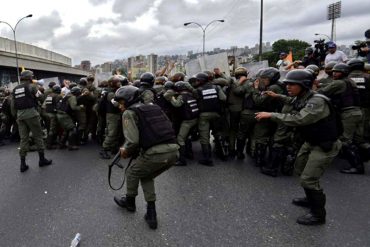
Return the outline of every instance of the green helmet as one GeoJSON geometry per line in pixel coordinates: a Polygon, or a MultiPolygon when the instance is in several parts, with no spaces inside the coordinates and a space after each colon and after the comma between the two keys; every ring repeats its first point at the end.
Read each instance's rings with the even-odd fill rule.
{"type": "Polygon", "coordinates": [[[270,84],[273,84],[277,82],[280,78],[280,71],[278,69],[271,67],[270,67],[263,70],[260,75],[261,78],[268,78],[270,80],[270,84]]]}
{"type": "Polygon", "coordinates": [[[62,93],[61,92],[61,87],[58,85],[54,85],[52,88],[52,92],[58,94],[62,93]]]}
{"type": "Polygon", "coordinates": [[[324,68],[326,70],[332,70],[333,68],[337,63],[338,62],[332,61],[328,63],[327,63],[324,68]]]}
{"type": "Polygon", "coordinates": [[[242,76],[246,76],[246,77],[248,76],[248,72],[246,68],[242,67],[238,67],[237,69],[236,67],[234,74],[235,74],[235,78],[238,79],[242,76]]]}
{"type": "Polygon", "coordinates": [[[34,76],[33,72],[30,70],[25,70],[21,72],[20,77],[21,80],[32,80],[34,76]]]}
{"type": "Polygon", "coordinates": [[[76,86],[77,87],[74,87],[70,90],[71,94],[75,96],[79,96],[81,93],[81,89],[80,88],[76,86]]]}
{"type": "Polygon", "coordinates": [[[320,69],[317,65],[311,64],[312,65],[308,65],[305,69],[307,70],[311,70],[316,77],[320,72],[320,69]]]}
{"type": "Polygon", "coordinates": [[[350,68],[347,64],[341,63],[339,63],[335,65],[332,70],[334,72],[341,72],[344,76],[345,74],[345,76],[349,74],[350,68]]]}
{"type": "Polygon", "coordinates": [[[283,82],[287,84],[291,83],[292,84],[298,84],[307,89],[311,89],[313,84],[314,78],[313,74],[310,72],[304,69],[297,69],[288,72],[283,82]]]}

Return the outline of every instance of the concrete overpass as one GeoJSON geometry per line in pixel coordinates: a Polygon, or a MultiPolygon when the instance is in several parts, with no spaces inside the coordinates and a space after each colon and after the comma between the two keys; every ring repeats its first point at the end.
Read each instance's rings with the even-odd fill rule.
{"type": "MultiPolygon", "coordinates": [[[[37,79],[58,77],[59,81],[66,79],[74,81],[78,81],[82,77],[87,76],[89,72],[74,68],[73,69],[71,58],[48,50],[21,42],[17,42],[19,68],[29,69],[33,71],[37,79]]],[[[17,82],[16,60],[14,42],[15,41],[9,39],[0,37],[0,84],[6,84],[10,82],[17,82]]]]}

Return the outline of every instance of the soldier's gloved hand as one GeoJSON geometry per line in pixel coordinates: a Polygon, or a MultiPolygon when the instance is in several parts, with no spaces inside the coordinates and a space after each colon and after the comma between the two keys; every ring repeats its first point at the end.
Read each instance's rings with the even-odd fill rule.
{"type": "Polygon", "coordinates": [[[279,96],[279,94],[274,93],[276,92],[270,91],[265,91],[265,95],[266,94],[271,97],[275,98],[279,96]]]}
{"type": "Polygon", "coordinates": [[[126,149],[122,147],[120,149],[120,154],[123,159],[125,159],[129,157],[129,155],[126,149]]]}

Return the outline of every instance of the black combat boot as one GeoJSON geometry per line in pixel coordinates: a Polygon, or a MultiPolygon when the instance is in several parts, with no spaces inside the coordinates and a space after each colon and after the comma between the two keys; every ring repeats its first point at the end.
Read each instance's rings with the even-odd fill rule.
{"type": "Polygon", "coordinates": [[[72,131],[70,133],[69,131],[68,142],[68,150],[72,151],[77,150],[79,149],[78,144],[78,137],[76,132],[72,131]]]}
{"type": "Polygon", "coordinates": [[[148,202],[147,207],[147,213],[145,215],[145,220],[151,229],[157,229],[158,224],[157,219],[156,209],[155,207],[155,203],[154,201],[152,202],[148,202]]]}
{"type": "Polygon", "coordinates": [[[213,162],[211,156],[211,146],[208,144],[201,144],[202,151],[203,157],[203,159],[199,160],[199,163],[206,166],[213,166],[213,162]]]}
{"type": "Polygon", "coordinates": [[[278,169],[280,166],[284,158],[284,148],[282,147],[274,147],[270,149],[272,150],[271,151],[270,155],[271,159],[269,165],[268,165],[261,167],[261,173],[262,173],[269,176],[276,177],[278,173],[278,169]]]}
{"type": "Polygon", "coordinates": [[[55,149],[56,148],[53,144],[55,135],[54,137],[54,135],[48,135],[47,139],[46,140],[46,149],[51,150],[51,149],[55,149]]]}
{"type": "Polygon", "coordinates": [[[128,210],[126,211],[135,212],[136,210],[136,208],[135,197],[125,196],[120,198],[115,196],[114,199],[115,203],[119,206],[128,210]]]}
{"type": "Polygon", "coordinates": [[[179,151],[179,158],[175,164],[175,166],[186,166],[187,164],[185,154],[186,147],[183,145],[181,145],[179,151]]]}
{"type": "Polygon", "coordinates": [[[293,205],[309,208],[311,208],[311,204],[309,200],[309,195],[310,197],[309,191],[306,189],[304,189],[306,196],[307,197],[295,198],[292,200],[292,204],[295,204],[293,205]]]}
{"type": "Polygon", "coordinates": [[[215,136],[215,141],[214,139],[215,147],[215,152],[218,158],[224,161],[227,161],[227,151],[225,146],[223,142],[222,136],[215,136]]]}
{"type": "Polygon", "coordinates": [[[259,143],[257,143],[256,146],[255,164],[257,167],[261,167],[265,166],[265,158],[267,146],[263,144],[259,143]]]}
{"type": "Polygon", "coordinates": [[[39,151],[38,154],[39,152],[39,167],[42,167],[47,166],[52,164],[52,160],[49,160],[45,158],[44,153],[43,151],[39,151]]]}
{"type": "Polygon", "coordinates": [[[29,168],[27,164],[26,166],[25,156],[21,156],[21,160],[20,171],[22,173],[28,170],[29,168]]]}
{"type": "Polygon", "coordinates": [[[351,167],[346,169],[343,169],[339,172],[343,173],[348,174],[364,174],[364,165],[359,152],[358,148],[354,145],[346,146],[344,144],[343,148],[343,152],[345,157],[348,161],[350,163],[351,167]]]}
{"type": "Polygon", "coordinates": [[[191,138],[187,138],[187,140],[185,142],[185,157],[188,159],[193,160],[194,158],[192,147],[192,142],[191,138]]]}
{"type": "Polygon", "coordinates": [[[110,159],[111,157],[108,152],[108,150],[102,149],[99,153],[101,158],[104,159],[110,159]]]}
{"type": "Polygon", "coordinates": [[[245,159],[244,150],[245,144],[245,140],[241,139],[237,139],[237,151],[236,149],[237,155],[237,159],[239,160],[243,160],[245,159]]]}
{"type": "Polygon", "coordinates": [[[318,225],[325,224],[326,220],[326,212],[325,207],[326,199],[325,195],[322,190],[312,190],[306,189],[309,196],[308,197],[311,204],[311,212],[298,218],[297,221],[298,224],[307,225],[318,225]]]}

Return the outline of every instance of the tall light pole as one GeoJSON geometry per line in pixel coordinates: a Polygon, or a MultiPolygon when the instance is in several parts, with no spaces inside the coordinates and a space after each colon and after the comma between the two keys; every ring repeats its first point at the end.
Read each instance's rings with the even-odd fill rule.
{"type": "Polygon", "coordinates": [[[30,14],[18,20],[14,28],[7,22],[3,21],[0,21],[0,23],[3,23],[7,25],[12,29],[13,33],[15,49],[16,62],[17,72],[17,77],[18,85],[20,82],[19,70],[18,57],[17,47],[16,34],[16,29],[18,25],[23,19],[32,17],[32,14],[30,14]]]}
{"type": "Polygon", "coordinates": [[[261,0],[260,15],[260,29],[259,50],[259,61],[262,61],[262,44],[263,28],[263,0],[261,0]]]}
{"type": "Polygon", "coordinates": [[[322,36],[326,36],[330,42],[331,41],[332,41],[330,37],[328,35],[319,33],[315,33],[315,36],[322,35],[322,36]]]}
{"type": "Polygon", "coordinates": [[[224,22],[224,20],[222,19],[219,20],[214,20],[209,23],[204,27],[198,23],[196,22],[190,22],[184,23],[184,26],[187,26],[191,24],[194,24],[198,26],[202,29],[203,33],[203,50],[202,54],[204,58],[205,52],[205,38],[206,30],[212,23],[217,22],[224,22]]]}

